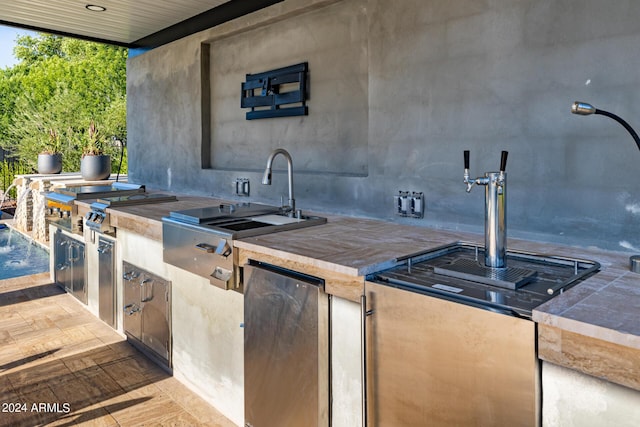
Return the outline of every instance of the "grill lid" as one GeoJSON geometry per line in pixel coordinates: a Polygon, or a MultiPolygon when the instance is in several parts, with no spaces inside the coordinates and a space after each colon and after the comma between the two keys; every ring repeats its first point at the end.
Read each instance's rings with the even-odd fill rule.
{"type": "Polygon", "coordinates": [[[116,182],[109,185],[88,185],[56,188],[46,196],[48,199],[50,194],[59,194],[71,197],[73,198],[70,200],[94,199],[104,197],[129,195],[145,192],[145,186],[136,184],[120,183],[116,182]]]}
{"type": "Polygon", "coordinates": [[[57,192],[50,192],[45,194],[45,199],[66,205],[71,205],[76,198],[74,196],[63,194],[61,194],[57,192]]]}

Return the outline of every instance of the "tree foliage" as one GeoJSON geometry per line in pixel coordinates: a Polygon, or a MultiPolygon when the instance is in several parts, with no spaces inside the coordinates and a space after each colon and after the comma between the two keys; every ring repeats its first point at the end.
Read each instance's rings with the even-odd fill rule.
{"type": "MultiPolygon", "coordinates": [[[[40,33],[36,36],[21,36],[17,38],[14,53],[19,62],[14,66],[0,71],[0,146],[17,158],[35,168],[38,152],[57,151],[63,154],[63,171],[79,171],[79,160],[87,146],[93,142],[89,133],[90,124],[94,124],[103,140],[99,141],[104,154],[119,155],[120,146],[112,141],[126,141],[126,62],[127,52],[125,48],[40,33]]],[[[112,162],[115,168],[118,162],[112,162]]]]}

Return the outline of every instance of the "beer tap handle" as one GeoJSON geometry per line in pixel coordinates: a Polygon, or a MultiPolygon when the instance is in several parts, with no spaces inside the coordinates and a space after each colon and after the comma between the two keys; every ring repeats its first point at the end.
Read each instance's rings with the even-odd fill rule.
{"type": "Polygon", "coordinates": [[[504,173],[506,169],[507,158],[508,156],[508,151],[502,151],[501,155],[500,170],[501,173],[504,173]]]}
{"type": "Polygon", "coordinates": [[[463,181],[466,185],[466,190],[468,193],[470,192],[472,187],[476,182],[476,180],[470,179],[469,166],[470,168],[470,151],[468,150],[464,150],[463,155],[464,153],[464,170],[463,181]]]}

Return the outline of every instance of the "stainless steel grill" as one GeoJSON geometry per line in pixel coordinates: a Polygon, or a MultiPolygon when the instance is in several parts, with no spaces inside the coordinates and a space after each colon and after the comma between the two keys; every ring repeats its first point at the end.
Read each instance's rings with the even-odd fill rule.
{"type": "Polygon", "coordinates": [[[95,199],[113,196],[121,196],[142,193],[145,191],[145,187],[141,185],[115,182],[108,185],[98,185],[67,187],[57,188],[45,195],[46,203],[46,218],[48,222],[56,224],[60,228],[76,234],[82,234],[83,226],[83,218],[78,216],[77,207],[74,201],[79,200],[95,199]]]}

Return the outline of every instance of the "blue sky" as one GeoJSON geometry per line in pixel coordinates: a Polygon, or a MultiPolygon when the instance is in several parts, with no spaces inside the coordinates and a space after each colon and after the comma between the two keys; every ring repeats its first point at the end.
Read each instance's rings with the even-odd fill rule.
{"type": "Polygon", "coordinates": [[[18,35],[29,34],[29,31],[17,28],[0,25],[0,69],[14,65],[17,62],[13,56],[13,49],[15,44],[15,40],[18,35]]]}

